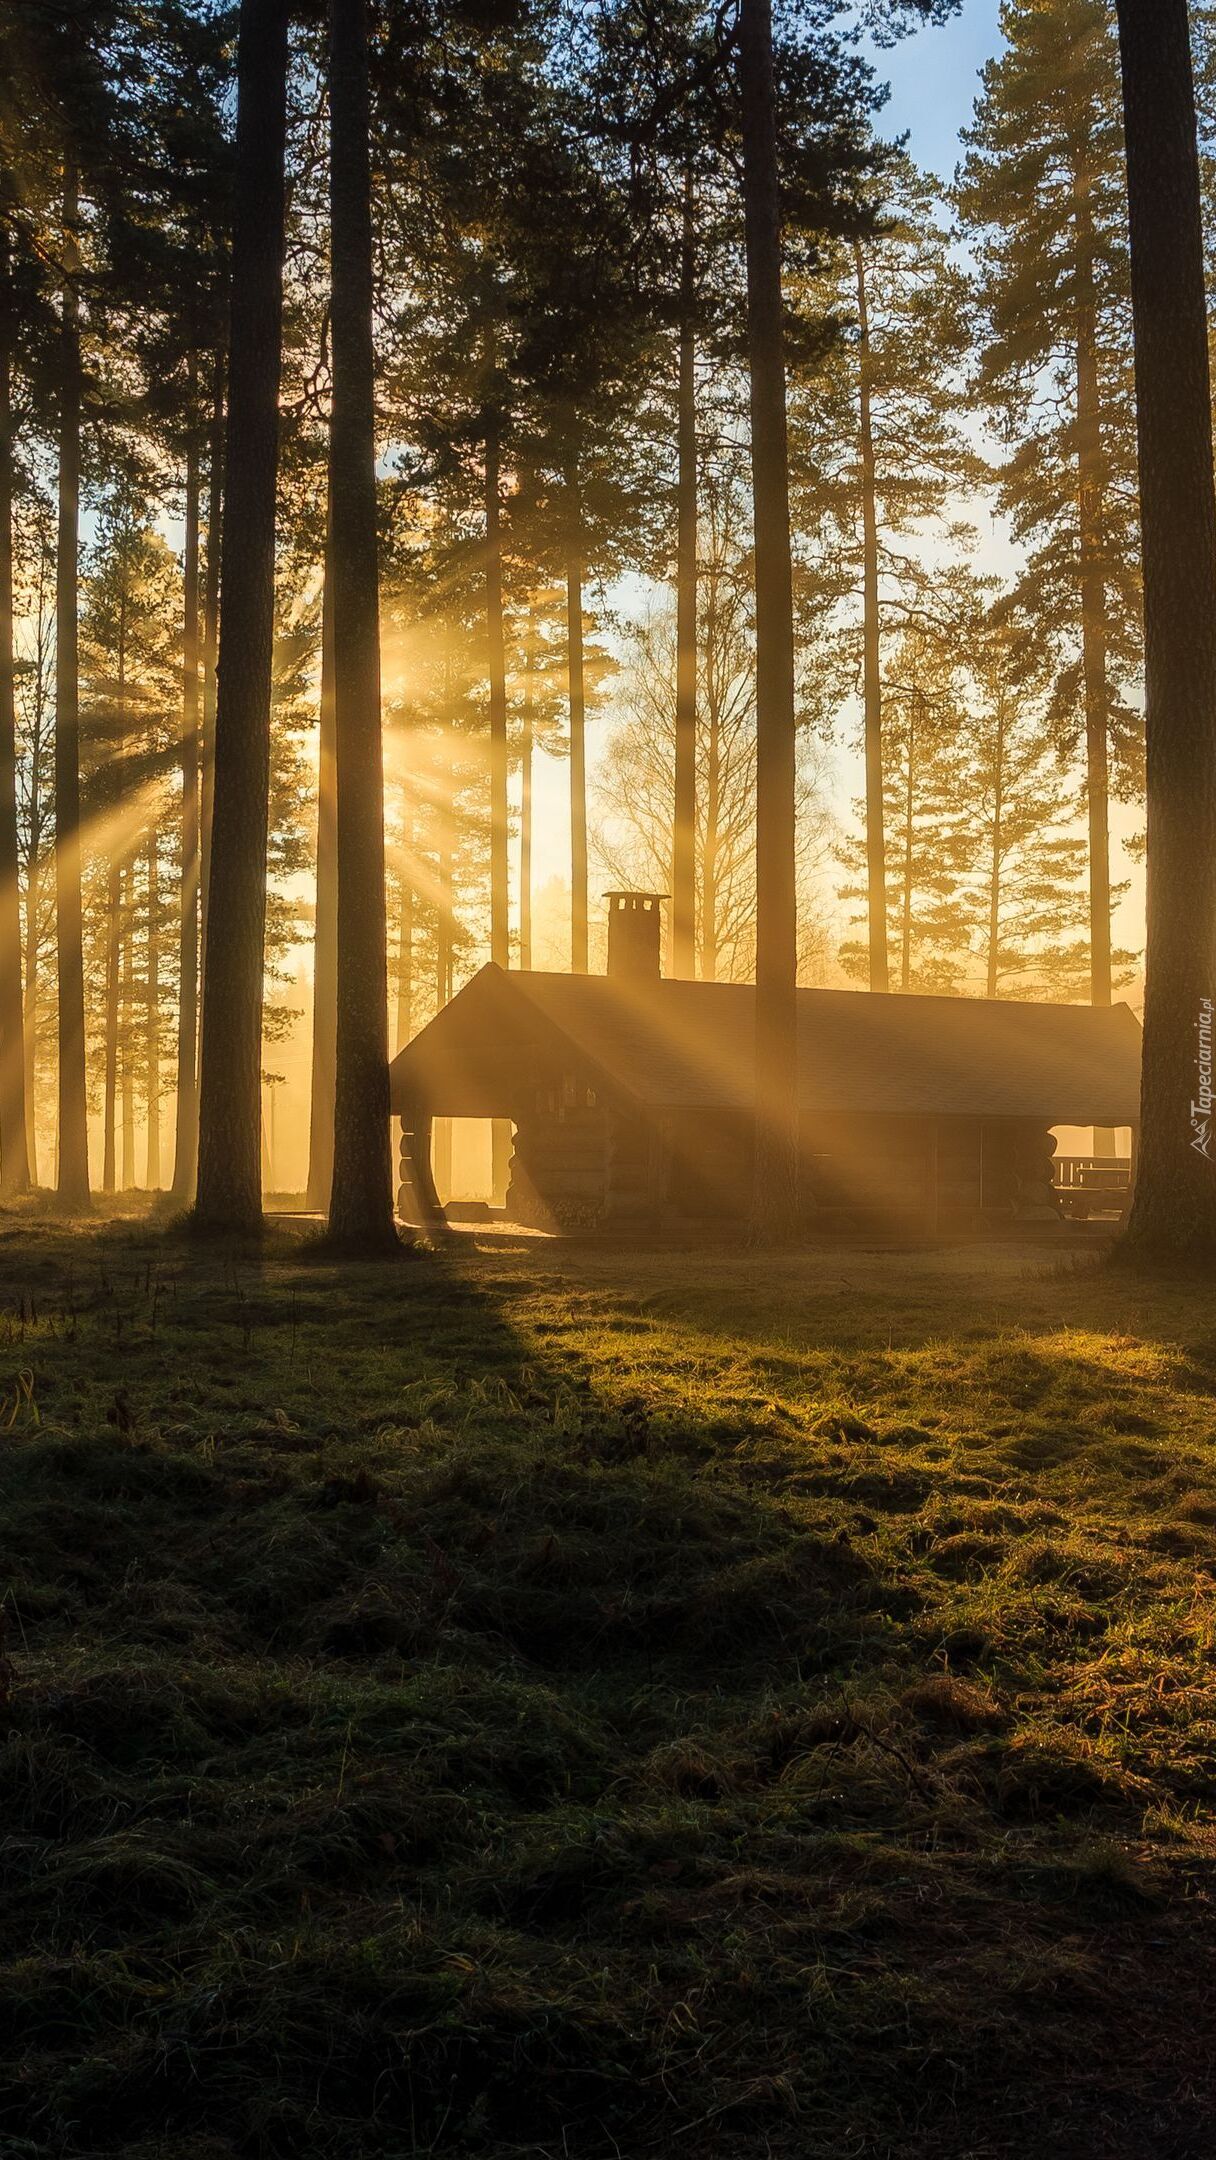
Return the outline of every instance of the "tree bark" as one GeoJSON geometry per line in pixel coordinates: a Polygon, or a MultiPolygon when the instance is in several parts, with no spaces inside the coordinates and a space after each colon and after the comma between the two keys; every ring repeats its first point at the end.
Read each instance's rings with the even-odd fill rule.
{"type": "MultiPolygon", "coordinates": [[[[200,1012],[205,973],[214,797],[214,767],[221,552],[223,452],[225,411],[223,355],[216,355],[208,483],[206,559],[203,599],[202,670],[203,674],[200,811],[200,1012]]],[[[194,1167],[197,1175],[197,1136],[194,1167]]]]}
{"type": "Polygon", "coordinates": [[[274,622],[275,523],[285,215],[284,162],[288,39],[286,0],[242,0],[238,52],[238,98],[219,647],[206,958],[201,1049],[199,1163],[195,1223],[206,1231],[250,1233],[261,1225],[260,1144],[270,717],[274,622]]]}
{"type": "Polygon", "coordinates": [[[311,1213],[328,1211],[333,1175],[337,1007],[337,794],[336,790],[332,548],[327,543],[324,570],[318,764],[318,800],[315,885],[314,962],[309,1167],[306,1202],[311,1213]]]}
{"type": "MultiPolygon", "coordinates": [[[[110,842],[108,869],[105,1019],[104,1026],[103,1192],[113,1195],[117,1182],[116,1133],[120,1012],[120,964],[122,943],[124,846],[117,831],[110,842]]],[[[121,761],[127,747],[126,708],[127,589],[125,571],[119,601],[116,660],[116,688],[117,728],[113,754],[121,761]]]]}
{"type": "Polygon", "coordinates": [[[696,411],[694,209],[692,173],[685,172],[682,212],[678,381],[678,446],[676,604],[676,683],[671,925],[671,973],[679,979],[695,976],[696,926],[696,798],[698,533],[697,415],[696,411]]]}
{"type": "Polygon", "coordinates": [[[448,716],[448,732],[438,749],[436,767],[438,831],[437,835],[435,981],[436,1009],[441,1010],[452,997],[454,977],[454,912],[453,908],[454,832],[454,777],[451,744],[451,667],[445,665],[445,712],[448,716]]]}
{"type": "Polygon", "coordinates": [[[44,817],[40,775],[43,733],[42,691],[39,687],[34,738],[31,745],[30,776],[29,847],[26,883],[24,1034],[28,1156],[32,1185],[38,1184],[37,1120],[38,1028],[40,1012],[40,966],[41,944],[39,919],[42,889],[41,852],[44,817]]]}
{"type": "Polygon", "coordinates": [[[102,1190],[108,1196],[117,1190],[117,1135],[121,932],[122,886],[121,862],[116,848],[111,848],[107,874],[106,970],[104,1015],[103,1148],[102,1190]]]}
{"type": "MultiPolygon", "coordinates": [[[[197,1068],[200,906],[200,781],[201,759],[199,685],[199,458],[193,432],[187,451],[183,593],[182,781],[178,1012],[173,1200],[183,1208],[192,1202],[197,1169],[198,1111],[197,1068]]],[[[195,364],[191,361],[191,388],[195,364]]]]}
{"type": "Polygon", "coordinates": [[[869,979],[870,991],[886,992],[889,988],[884,789],[882,729],[881,637],[876,468],[872,402],[872,360],[866,267],[862,243],[858,238],[854,244],[859,324],[859,404],[863,547],[863,664],[869,979]]]}
{"type": "Polygon", "coordinates": [[[135,877],[133,862],[129,858],[120,871],[120,936],[121,946],[119,1039],[121,1072],[121,1190],[133,1189],[136,1182],[135,1149],[135,1001],[134,956],[135,877]]]}
{"type": "Polygon", "coordinates": [[[160,1099],[160,947],[159,840],[156,817],[154,812],[148,831],[146,854],[146,999],[145,1008],[146,1188],[149,1192],[159,1191],[161,1183],[160,1099]]]}
{"type": "Polygon", "coordinates": [[[487,417],[485,443],[486,604],[489,693],[490,862],[490,959],[505,970],[509,964],[508,885],[508,761],[506,672],[501,543],[500,450],[497,418],[493,414],[487,417]]]}
{"type": "Polygon", "coordinates": [[[330,481],[337,807],[338,947],[334,1154],[328,1233],[334,1245],[353,1254],[377,1256],[398,1251],[391,1178],[388,1065],[385,855],[379,656],[378,544],[375,463],[372,235],[367,0],[331,0],[330,95],[331,314],[333,358],[330,481]]]}
{"type": "Polygon", "coordinates": [[[1195,98],[1186,0],[1118,0],[1128,172],[1145,607],[1147,779],[1147,935],[1140,1161],[1126,1241],[1131,1249],[1168,1258],[1211,1261],[1216,1252],[1216,1148],[1210,1104],[1213,1005],[1216,1001],[1216,489],[1213,476],[1212,413],[1195,98]]]}
{"type": "MultiPolygon", "coordinates": [[[[489,669],[491,959],[504,969],[509,968],[508,731],[501,525],[501,451],[497,415],[488,415],[485,440],[486,595],[489,669]]],[[[511,1144],[510,1121],[492,1120],[492,1202],[499,1206],[505,1199],[511,1144]]],[[[489,395],[493,395],[493,345],[488,354],[489,395]]]]}
{"type": "Polygon", "coordinates": [[[534,718],[534,660],[535,612],[530,609],[525,653],[521,747],[520,853],[519,888],[519,960],[521,969],[532,969],[532,877],[534,718]]]}
{"type": "Polygon", "coordinates": [[[581,508],[577,462],[573,461],[567,471],[568,542],[566,571],[570,792],[571,904],[571,971],[586,974],[589,965],[588,854],[586,792],[585,693],[581,508]]]}
{"type": "Polygon", "coordinates": [[[400,1054],[413,1037],[413,958],[415,899],[413,858],[414,834],[411,821],[401,852],[398,927],[398,961],[396,1015],[396,1053],[400,1054]]]}
{"type": "Polygon", "coordinates": [[[905,786],[900,935],[900,991],[906,995],[911,991],[911,975],[915,822],[915,772],[917,707],[915,695],[909,700],[905,786]]]}
{"type": "Polygon", "coordinates": [[[89,1184],[81,884],[79,782],[78,596],[82,383],[76,237],[78,201],[76,168],[69,158],[65,167],[63,201],[65,275],[61,312],[56,643],[55,834],[58,976],[58,1198],[67,1209],[79,1210],[89,1206],[89,1184]]]}
{"type": "Polygon", "coordinates": [[[770,0],[740,0],[740,54],[756,602],[757,741],[756,1096],[753,1234],[778,1239],[792,1232],[798,1215],[798,1068],[796,978],[794,651],[779,197],[770,0]]]}
{"type": "Polygon", "coordinates": [[[701,878],[701,976],[710,983],[717,979],[719,955],[719,911],[718,870],[721,818],[721,720],[716,682],[711,680],[706,698],[706,763],[701,878]]]}
{"type": "Polygon", "coordinates": [[[1112,999],[1107,644],[1101,415],[1097,354],[1097,317],[1094,260],[1095,246],[1088,171],[1079,168],[1074,177],[1074,228],[1076,255],[1076,339],[1077,467],[1082,655],[1086,734],[1091,971],[1091,1001],[1108,1007],[1112,999]]]}
{"type": "MultiPolygon", "coordinates": [[[[439,747],[436,770],[438,823],[436,877],[435,1000],[439,1012],[452,998],[454,983],[454,907],[455,785],[452,726],[454,689],[450,654],[444,661],[444,709],[447,725],[439,747]]],[[[429,1121],[433,1184],[446,1201],[450,1195],[451,1175],[452,1129],[450,1117],[438,1116],[429,1121]]]]}
{"type": "Polygon", "coordinates": [[[14,320],[7,234],[0,227],[0,1196],[8,1200],[29,1191],[30,1179],[27,1132],[16,778],[16,723],[13,602],[13,536],[14,454],[11,381],[14,320]]]}
{"type": "Polygon", "coordinates": [[[1003,835],[1004,789],[1005,702],[1003,689],[998,698],[994,786],[992,845],[989,881],[989,923],[986,994],[991,999],[996,999],[999,989],[1001,876],[1003,835]]]}

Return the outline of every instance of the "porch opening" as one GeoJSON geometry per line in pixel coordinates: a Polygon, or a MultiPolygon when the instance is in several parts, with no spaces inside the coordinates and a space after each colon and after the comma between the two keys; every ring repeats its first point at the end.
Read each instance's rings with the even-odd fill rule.
{"type": "Polygon", "coordinates": [[[481,1205],[497,1209],[505,1208],[515,1128],[510,1120],[435,1116],[431,1137],[432,1169],[440,1205],[481,1205]]]}

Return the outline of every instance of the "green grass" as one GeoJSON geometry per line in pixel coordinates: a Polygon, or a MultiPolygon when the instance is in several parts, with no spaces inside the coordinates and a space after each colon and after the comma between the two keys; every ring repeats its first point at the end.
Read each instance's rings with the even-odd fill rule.
{"type": "Polygon", "coordinates": [[[1018,1253],[654,1253],[468,1237],[396,1267],[341,1271],[310,1258],[287,1228],[256,1258],[190,1249],[134,1220],[80,1230],[0,1216],[0,1544],[7,1587],[1,1784],[0,2154],[176,2160],[393,2160],[424,2154],[935,2160],[1207,2160],[1216,2092],[1216,1830],[1216,1313],[1209,1286],[1158,1285],[1018,1253]]]}

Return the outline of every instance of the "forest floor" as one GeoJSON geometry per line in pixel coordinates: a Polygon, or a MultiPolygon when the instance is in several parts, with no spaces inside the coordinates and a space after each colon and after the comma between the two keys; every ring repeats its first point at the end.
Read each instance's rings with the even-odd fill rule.
{"type": "Polygon", "coordinates": [[[1209,2160],[1216,2099],[1216,1310],[1211,1291],[1018,1252],[623,1252],[487,1233],[389,1267],[334,1269],[281,1224],[255,1256],[192,1248],[137,1219],[72,1229],[14,1213],[0,1218],[0,1556],[7,1585],[0,1812],[0,2152],[70,2160],[402,2160],[416,2154],[775,2160],[1209,2160]]]}

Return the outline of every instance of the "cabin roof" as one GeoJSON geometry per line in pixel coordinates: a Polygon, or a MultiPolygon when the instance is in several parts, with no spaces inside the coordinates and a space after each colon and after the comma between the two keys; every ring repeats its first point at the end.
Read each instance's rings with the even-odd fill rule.
{"type": "MultiPolygon", "coordinates": [[[[749,1109],[751,1100],[755,986],[664,980],[642,986],[610,977],[503,970],[491,964],[480,971],[393,1062],[393,1109],[417,1103],[440,1115],[509,1116],[539,1082],[569,1060],[591,1069],[595,1083],[649,1108],[749,1109]]],[[[800,1099],[804,1112],[812,1114],[1018,1116],[1060,1124],[1128,1125],[1138,1118],[1141,1028],[1126,1004],[1111,1008],[802,988],[797,993],[800,1099]]]]}

